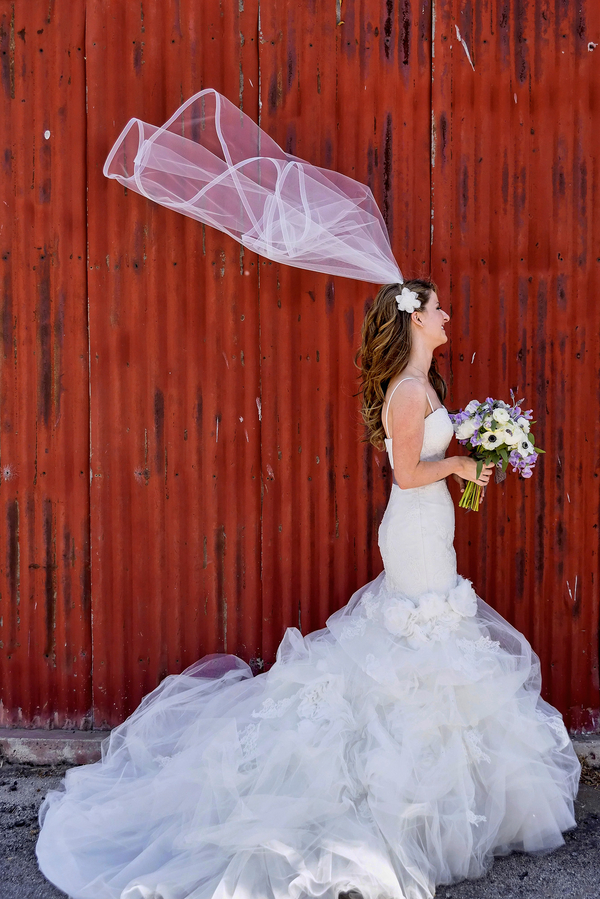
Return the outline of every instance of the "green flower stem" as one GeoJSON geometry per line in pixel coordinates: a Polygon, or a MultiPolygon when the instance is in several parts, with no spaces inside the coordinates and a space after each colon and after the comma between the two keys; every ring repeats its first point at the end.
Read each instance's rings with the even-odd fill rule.
{"type": "Polygon", "coordinates": [[[482,489],[481,486],[472,481],[468,481],[459,503],[459,507],[478,511],[479,509],[480,498],[482,489]]]}

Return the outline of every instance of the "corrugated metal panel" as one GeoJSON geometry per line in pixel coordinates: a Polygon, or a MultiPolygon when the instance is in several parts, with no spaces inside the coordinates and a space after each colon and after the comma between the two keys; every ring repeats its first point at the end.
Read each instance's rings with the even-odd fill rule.
{"type": "Polygon", "coordinates": [[[21,24],[12,4],[0,4],[5,148],[14,147],[4,191],[13,233],[3,230],[2,499],[7,528],[2,535],[2,679],[6,721],[85,724],[91,689],[87,546],[91,529],[95,727],[116,723],[166,674],[178,671],[203,653],[225,649],[269,664],[286,625],[313,630],[381,567],[375,539],[390,480],[385,458],[361,444],[353,361],[369,287],[260,262],[224,237],[123,192],[100,173],[107,151],[129,116],[162,123],[191,93],[211,85],[239,104],[290,151],[369,182],[386,216],[396,256],[409,276],[433,272],[454,312],[452,342],[445,359],[453,403],[518,386],[538,411],[540,443],[548,450],[533,481],[492,488],[480,516],[458,513],[460,566],[487,599],[530,637],[543,660],[546,693],[580,728],[597,723],[598,456],[598,313],[593,301],[600,250],[593,216],[598,176],[589,115],[598,100],[594,68],[600,23],[591,0],[573,12],[561,4],[419,3],[413,0],[294,6],[271,0],[236,4],[146,1],[136,6],[112,0],[70,6],[35,1],[21,24]],[[89,360],[85,308],[85,167],[88,190],[89,360]],[[40,137],[47,128],[60,139],[57,151],[40,137]],[[91,489],[87,481],[88,422],[91,426],[91,489]],[[435,60],[431,60],[432,16],[435,22],[435,60]]]}
{"type": "Polygon", "coordinates": [[[184,99],[209,84],[258,115],[257,4],[247,1],[242,12],[232,5],[158,2],[133,5],[115,1],[89,5],[87,22],[91,381],[92,485],[91,502],[95,726],[117,723],[165,674],[179,671],[207,651],[234,651],[248,659],[260,655],[260,495],[259,348],[256,259],[240,252],[239,245],[136,196],[129,196],[102,176],[102,164],[114,140],[131,115],[163,123],[184,99]]]}
{"type": "MultiPolygon", "coordinates": [[[[361,442],[357,371],[353,365],[366,303],[374,294],[369,285],[307,273],[260,261],[264,496],[263,501],[263,590],[265,658],[272,659],[285,627],[294,624],[306,632],[323,626],[330,612],[346,603],[353,591],[382,570],[376,535],[388,493],[389,471],[385,458],[361,442]]],[[[369,183],[384,213],[397,255],[408,273],[429,272],[429,188],[430,102],[429,15],[415,2],[403,4],[403,19],[383,4],[368,3],[360,16],[352,4],[343,4],[343,22],[337,24],[335,3],[310,7],[261,4],[260,60],[262,97],[261,124],[287,151],[369,183]]]]}
{"type": "Polygon", "coordinates": [[[448,366],[455,405],[472,396],[505,395],[511,385],[536,410],[538,442],[547,452],[529,484],[509,477],[504,486],[490,488],[486,515],[459,516],[458,544],[460,564],[488,600],[530,638],[541,657],[545,695],[567,713],[573,728],[598,728],[598,484],[600,447],[599,402],[600,314],[597,301],[599,261],[597,137],[591,116],[598,106],[600,10],[596,2],[577,4],[526,3],[511,5],[489,2],[436,2],[433,108],[435,129],[433,270],[454,313],[448,366]]]}
{"type": "Polygon", "coordinates": [[[0,725],[33,724],[84,727],[91,725],[91,661],[88,517],[88,372],[86,296],[84,9],[45,2],[5,3],[0,6],[2,175],[1,187],[0,250],[3,343],[0,358],[0,428],[2,525],[0,529],[0,725]]]}

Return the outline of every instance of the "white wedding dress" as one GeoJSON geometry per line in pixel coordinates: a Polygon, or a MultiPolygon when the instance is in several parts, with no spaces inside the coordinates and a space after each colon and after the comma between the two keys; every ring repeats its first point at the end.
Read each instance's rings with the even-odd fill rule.
{"type": "MultiPolygon", "coordinates": [[[[63,792],[50,792],[41,809],[42,826],[37,849],[40,867],[49,880],[76,899],[336,899],[340,891],[356,889],[367,899],[431,899],[437,884],[482,876],[495,856],[515,850],[548,851],[562,844],[562,832],[574,826],[573,808],[580,768],[559,713],[540,698],[540,665],[527,640],[479,598],[456,570],[453,504],[444,481],[404,491],[394,484],[379,535],[385,571],[328,619],[325,629],[303,637],[296,628],[287,629],[272,669],[256,677],[237,657],[207,656],[180,675],[168,677],[105,742],[102,762],[68,771],[63,792]]],[[[447,411],[443,407],[427,415],[421,459],[442,459],[454,432],[447,411]]]]}

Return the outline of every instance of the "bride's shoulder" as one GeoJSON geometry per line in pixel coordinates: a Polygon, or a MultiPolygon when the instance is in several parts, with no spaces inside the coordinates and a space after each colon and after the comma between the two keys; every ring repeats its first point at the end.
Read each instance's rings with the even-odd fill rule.
{"type": "Polygon", "coordinates": [[[427,396],[427,388],[417,378],[400,375],[393,379],[388,386],[384,401],[387,404],[402,402],[407,402],[412,403],[420,400],[425,401],[427,396]]]}
{"type": "Polygon", "coordinates": [[[398,376],[390,382],[386,393],[382,410],[382,416],[387,427],[391,424],[391,418],[399,414],[403,420],[417,420],[422,421],[427,407],[427,391],[425,386],[416,378],[398,376]]]}

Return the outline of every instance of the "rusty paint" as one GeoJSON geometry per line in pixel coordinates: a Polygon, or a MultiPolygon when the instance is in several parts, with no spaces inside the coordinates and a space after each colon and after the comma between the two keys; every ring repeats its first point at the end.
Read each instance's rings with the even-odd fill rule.
{"type": "Polygon", "coordinates": [[[270,663],[286,626],[312,631],[380,569],[377,532],[391,478],[385,457],[361,443],[353,359],[363,314],[375,288],[270,264],[211,231],[122,191],[100,175],[105,154],[129,116],[162,123],[184,99],[204,87],[214,86],[256,119],[289,151],[369,183],[382,209],[397,257],[407,277],[432,273],[453,316],[451,345],[441,353],[452,405],[518,387],[536,409],[540,442],[548,450],[529,484],[510,479],[490,491],[480,516],[457,514],[459,566],[486,599],[527,635],[542,658],[545,692],[577,729],[598,727],[598,560],[600,401],[598,282],[597,168],[591,118],[596,89],[594,44],[600,31],[600,10],[589,0],[574,11],[569,4],[393,0],[291,6],[272,0],[259,1],[162,4],[80,3],[66,13],[44,0],[32,0],[25,15],[11,2],[0,13],[0,55],[4,189],[11,229],[0,229],[2,304],[0,459],[4,516],[0,669],[4,722],[99,728],[119,722],[159,680],[210,651],[234,651],[258,671],[270,663]]]}
{"type": "Polygon", "coordinates": [[[541,658],[545,697],[560,707],[573,729],[598,729],[598,493],[600,430],[597,411],[600,398],[600,314],[589,298],[597,294],[600,231],[589,211],[599,188],[589,177],[597,153],[589,108],[596,91],[597,76],[589,62],[587,43],[600,30],[600,9],[589,1],[578,12],[565,5],[480,3],[468,4],[447,1],[436,5],[435,63],[432,93],[433,119],[437,134],[446,133],[443,158],[433,168],[434,218],[432,268],[445,302],[453,311],[451,344],[445,362],[451,385],[450,401],[455,407],[471,396],[506,395],[512,385],[535,411],[537,438],[547,452],[529,484],[511,478],[488,492],[486,513],[478,519],[457,516],[459,564],[486,599],[528,636],[541,658]],[[474,72],[458,40],[455,22],[473,53],[474,72]]]}
{"type": "Polygon", "coordinates": [[[86,294],[85,72],[83,59],[85,11],[81,6],[53,12],[47,0],[27,4],[5,3],[0,13],[2,84],[0,91],[3,176],[0,192],[0,252],[2,320],[2,354],[0,358],[0,488],[5,526],[0,529],[0,725],[89,727],[91,723],[91,613],[89,599],[89,399],[86,294]],[[69,553],[57,550],[58,534],[71,534],[69,553]]]}
{"type": "MultiPolygon", "coordinates": [[[[164,674],[181,670],[205,652],[232,650],[250,659],[261,656],[261,435],[256,404],[261,389],[257,258],[220,236],[117,189],[103,178],[99,165],[126,117],[143,111],[148,120],[164,120],[183,99],[210,82],[256,117],[258,113],[258,5],[182,4],[176,15],[165,18],[160,5],[144,6],[143,37],[140,32],[139,12],[113,0],[102,9],[88,8],[87,35],[88,96],[96,98],[89,119],[89,207],[106,211],[89,219],[89,292],[90,304],[92,478],[91,511],[94,654],[94,725],[116,724],[164,674]],[[144,41],[143,66],[122,60],[122,49],[135,41],[144,41]],[[106,65],[132,85],[126,107],[115,80],[106,78],[106,65]],[[124,43],[105,39],[114,16],[124,43]],[[166,72],[166,93],[151,88],[158,70],[166,72]],[[118,315],[109,315],[114,289],[119,291],[118,315]],[[117,269],[119,258],[130,261],[117,269]]],[[[282,69],[284,90],[297,74],[293,54],[282,69]]]]}

